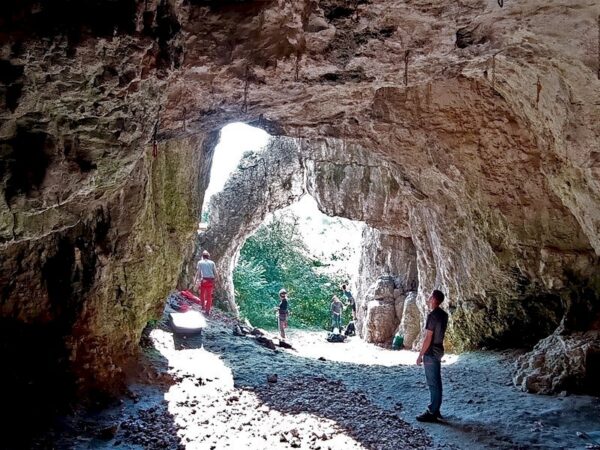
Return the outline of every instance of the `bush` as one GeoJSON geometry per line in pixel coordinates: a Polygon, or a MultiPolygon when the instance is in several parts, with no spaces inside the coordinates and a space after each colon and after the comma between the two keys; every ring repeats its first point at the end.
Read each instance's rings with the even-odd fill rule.
{"type": "Polygon", "coordinates": [[[280,289],[285,288],[288,293],[290,312],[289,324],[293,327],[311,327],[328,328],[330,324],[330,306],[332,294],[340,293],[339,288],[343,278],[317,272],[323,262],[311,258],[298,230],[297,218],[292,217],[292,221],[276,217],[270,224],[261,226],[255,234],[248,239],[241,250],[239,262],[233,273],[236,296],[242,316],[246,318],[255,326],[266,328],[273,328],[277,325],[275,308],[279,305],[278,294],[280,289]]]}

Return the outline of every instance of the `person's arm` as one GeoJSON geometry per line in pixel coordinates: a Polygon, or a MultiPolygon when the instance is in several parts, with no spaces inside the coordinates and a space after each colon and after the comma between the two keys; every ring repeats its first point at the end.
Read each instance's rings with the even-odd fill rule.
{"type": "Polygon", "coordinates": [[[426,331],[425,329],[425,338],[420,352],[416,362],[417,366],[422,364],[423,357],[429,348],[431,344],[433,335],[433,331],[427,329],[426,331]]]}

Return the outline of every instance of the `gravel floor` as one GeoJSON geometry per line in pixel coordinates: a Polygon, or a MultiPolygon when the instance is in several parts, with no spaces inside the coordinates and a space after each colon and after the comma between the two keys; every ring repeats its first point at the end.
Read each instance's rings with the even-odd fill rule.
{"type": "Polygon", "coordinates": [[[526,394],[516,390],[509,381],[514,353],[475,353],[447,357],[443,369],[445,422],[438,424],[420,424],[413,419],[427,405],[428,393],[422,369],[413,364],[417,354],[407,351],[395,352],[366,344],[356,337],[343,344],[326,343],[323,333],[291,330],[290,339],[296,350],[271,350],[257,344],[254,339],[232,334],[234,320],[215,310],[202,336],[184,337],[173,335],[163,323],[149,334],[147,358],[150,363],[145,383],[132,383],[129,396],[100,411],[81,413],[65,419],[60,432],[50,433],[38,448],[93,449],[284,449],[295,448],[318,449],[418,449],[424,448],[477,449],[585,449],[590,443],[576,433],[600,430],[600,402],[598,398],[583,396],[551,397],[526,394]]]}

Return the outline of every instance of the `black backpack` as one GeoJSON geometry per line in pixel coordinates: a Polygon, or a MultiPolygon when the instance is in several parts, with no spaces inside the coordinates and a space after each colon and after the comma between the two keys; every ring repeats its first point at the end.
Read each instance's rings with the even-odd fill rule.
{"type": "Polygon", "coordinates": [[[329,342],[344,342],[346,338],[347,337],[343,335],[338,333],[328,333],[327,340],[329,342]]]}
{"type": "Polygon", "coordinates": [[[353,321],[349,322],[344,332],[345,335],[348,336],[353,336],[356,334],[356,330],[355,325],[353,321]]]}

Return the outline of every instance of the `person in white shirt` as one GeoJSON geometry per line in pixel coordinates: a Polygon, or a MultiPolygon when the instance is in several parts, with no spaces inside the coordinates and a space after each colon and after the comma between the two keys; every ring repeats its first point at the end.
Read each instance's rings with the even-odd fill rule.
{"type": "Polygon", "coordinates": [[[212,305],[214,284],[216,277],[216,272],[215,263],[210,258],[210,253],[205,249],[202,253],[202,258],[198,261],[196,274],[194,278],[194,285],[198,288],[200,299],[203,303],[206,314],[209,316],[212,305]]]}

